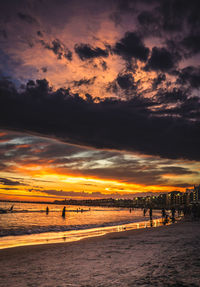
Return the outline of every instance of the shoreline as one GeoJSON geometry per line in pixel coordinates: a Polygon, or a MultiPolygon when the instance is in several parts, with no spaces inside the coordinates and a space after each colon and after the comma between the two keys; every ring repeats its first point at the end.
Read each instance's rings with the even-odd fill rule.
{"type": "MultiPolygon", "coordinates": [[[[162,218],[155,218],[150,221],[149,219],[142,221],[117,225],[104,226],[85,229],[76,230],[72,230],[57,232],[48,232],[31,234],[25,235],[7,236],[1,237],[0,246],[0,250],[11,248],[15,248],[21,246],[29,246],[49,244],[60,243],[66,243],[79,241],[88,238],[97,237],[112,233],[119,232],[124,232],[127,230],[134,230],[150,228],[156,228],[163,225],[162,218]]],[[[165,225],[173,224],[169,223],[165,225]]],[[[181,220],[179,219],[177,222],[181,220]]]]}
{"type": "MultiPolygon", "coordinates": [[[[161,225],[156,227],[142,228],[137,229],[123,230],[111,232],[96,236],[86,237],[76,241],[65,242],[47,243],[29,245],[25,245],[12,247],[4,248],[0,249],[0,256],[5,253],[5,254],[12,253],[12,251],[25,251],[33,249],[38,250],[46,249],[51,249],[51,247],[54,248],[68,246],[66,245],[72,246],[78,244],[78,245],[82,243],[92,242],[110,239],[111,238],[120,238],[124,237],[121,235],[127,236],[131,235],[131,236],[143,233],[147,233],[151,230],[167,228],[168,227],[173,224],[168,224],[170,225],[161,225]]],[[[175,225],[180,224],[184,224],[184,221],[181,221],[174,223],[175,225]]]]}
{"type": "MultiPolygon", "coordinates": [[[[165,225],[162,223],[162,219],[161,218],[159,219],[155,219],[156,222],[160,221],[160,224],[155,226],[156,225],[150,226],[150,224],[148,220],[149,226],[143,226],[140,224],[145,222],[139,222],[131,224],[129,225],[141,225],[140,227],[134,228],[123,228],[124,225],[114,226],[105,227],[105,229],[113,229],[112,231],[104,232],[97,234],[99,235],[94,235],[82,237],[76,240],[71,240],[67,241],[62,239],[55,242],[37,243],[21,245],[14,246],[2,248],[0,248],[0,254],[9,250],[28,248],[32,248],[32,247],[37,249],[37,246],[42,248],[44,245],[44,248],[54,246],[65,245],[77,243],[84,241],[101,240],[101,238],[112,238],[112,236],[117,237],[121,237],[122,234],[126,236],[126,235],[131,234],[131,235],[136,233],[140,234],[141,233],[150,231],[150,230],[167,228],[168,226],[180,224],[184,224],[185,220],[184,219],[180,219],[178,220],[174,223],[171,222],[165,225]]],[[[88,230],[82,230],[86,232],[88,230]]],[[[39,234],[33,234],[37,236],[39,234]]],[[[126,224],[126,226],[128,225],[130,224],[126,224]]]]}
{"type": "Polygon", "coordinates": [[[29,286],[45,286],[52,287],[56,286],[89,287],[96,287],[121,286],[125,287],[138,286],[191,286],[195,287],[199,286],[200,278],[199,270],[200,264],[200,221],[182,221],[171,225],[154,228],[150,228],[111,233],[98,237],[93,237],[74,242],[67,243],[45,244],[39,245],[18,247],[0,250],[0,275],[1,279],[0,284],[1,287],[10,286],[22,287],[29,286]]]}

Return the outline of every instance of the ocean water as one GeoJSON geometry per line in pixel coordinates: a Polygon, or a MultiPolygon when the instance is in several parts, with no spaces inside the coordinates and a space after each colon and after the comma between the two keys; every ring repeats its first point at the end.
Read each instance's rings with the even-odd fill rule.
{"type": "MultiPolygon", "coordinates": [[[[66,206],[66,210],[65,217],[62,216],[63,205],[48,205],[50,213],[46,214],[46,204],[28,203],[14,203],[13,212],[10,213],[0,214],[0,248],[4,248],[16,246],[65,241],[72,241],[79,240],[86,237],[97,236],[104,234],[108,232],[119,231],[127,229],[138,228],[142,226],[142,223],[146,228],[149,220],[148,211],[145,217],[143,215],[143,210],[139,209],[132,210],[125,208],[99,207],[77,206],[66,206]]],[[[0,208],[9,209],[12,205],[12,203],[4,202],[0,202],[0,208]]],[[[154,225],[156,220],[161,217],[161,211],[153,211],[154,225]]]]}

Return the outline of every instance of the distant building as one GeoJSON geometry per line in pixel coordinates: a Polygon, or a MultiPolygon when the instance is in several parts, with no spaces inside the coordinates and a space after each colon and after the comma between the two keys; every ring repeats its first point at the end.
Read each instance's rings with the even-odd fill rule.
{"type": "Polygon", "coordinates": [[[180,204],[180,194],[182,194],[178,191],[173,191],[167,194],[166,202],[166,205],[169,207],[174,206],[180,204]]]}
{"type": "Polygon", "coordinates": [[[200,202],[200,185],[196,185],[194,186],[193,197],[193,202],[200,202]]]}

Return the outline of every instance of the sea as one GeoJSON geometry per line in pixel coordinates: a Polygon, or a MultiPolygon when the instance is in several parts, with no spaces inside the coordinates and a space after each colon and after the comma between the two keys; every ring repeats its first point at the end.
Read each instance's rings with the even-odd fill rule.
{"type": "Polygon", "coordinates": [[[62,213],[64,205],[48,204],[49,213],[46,212],[47,204],[31,203],[22,203],[18,202],[14,203],[8,202],[0,202],[0,209],[10,209],[13,204],[13,212],[3,213],[0,214],[0,249],[15,247],[19,246],[67,242],[76,241],[84,238],[91,237],[100,236],[110,232],[115,232],[139,228],[155,227],[161,224],[161,211],[157,210],[153,210],[153,221],[149,221],[149,215],[148,211],[144,217],[142,209],[119,208],[109,207],[78,206],[72,205],[65,206],[66,210],[64,217],[62,213]]]}

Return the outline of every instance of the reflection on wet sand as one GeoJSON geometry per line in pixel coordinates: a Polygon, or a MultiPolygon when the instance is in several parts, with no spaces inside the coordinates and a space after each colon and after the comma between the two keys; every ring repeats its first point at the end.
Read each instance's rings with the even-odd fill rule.
{"type": "Polygon", "coordinates": [[[52,232],[37,234],[26,235],[20,236],[12,236],[2,237],[0,244],[0,249],[8,248],[27,245],[31,245],[46,244],[55,243],[70,242],[76,241],[92,237],[102,236],[108,233],[117,232],[121,232],[136,229],[151,228],[160,227],[158,226],[168,225],[172,223],[172,221],[164,222],[162,218],[154,219],[155,220],[150,219],[149,221],[144,221],[135,223],[131,223],[124,225],[111,226],[103,227],[93,228],[82,230],[76,230],[61,232],[52,232]]]}

